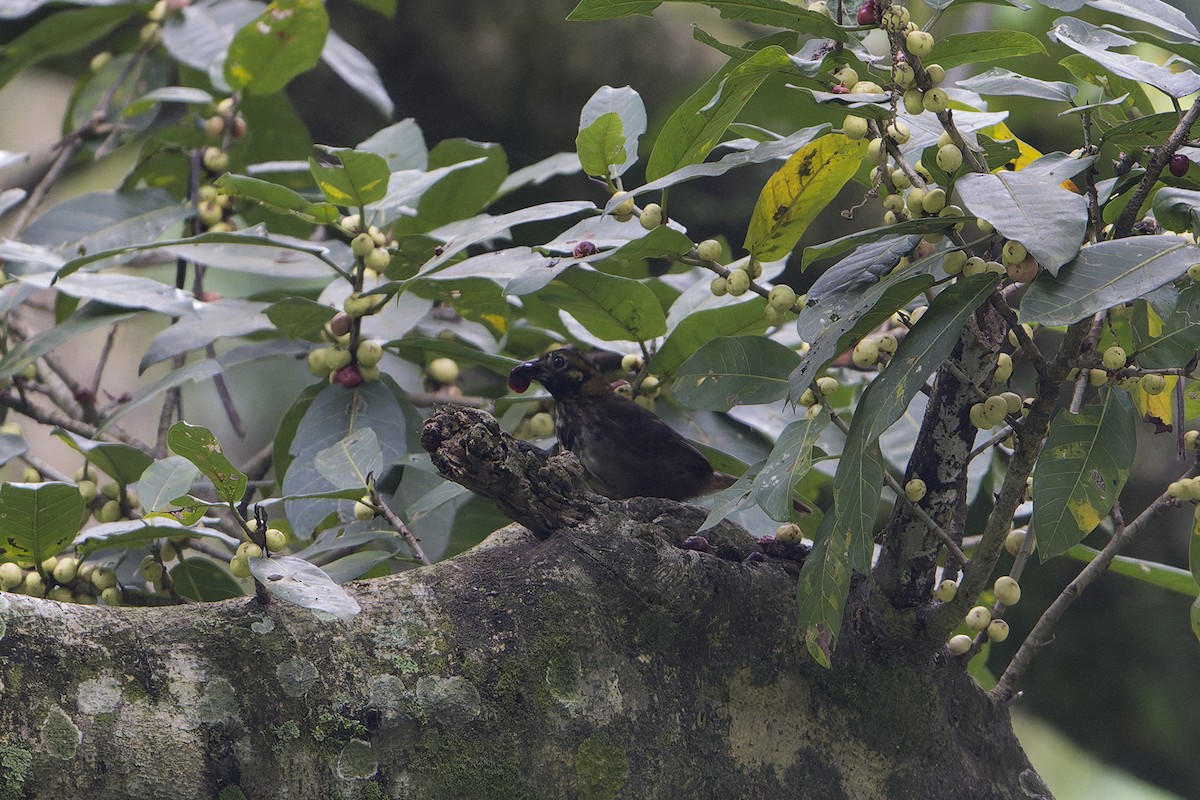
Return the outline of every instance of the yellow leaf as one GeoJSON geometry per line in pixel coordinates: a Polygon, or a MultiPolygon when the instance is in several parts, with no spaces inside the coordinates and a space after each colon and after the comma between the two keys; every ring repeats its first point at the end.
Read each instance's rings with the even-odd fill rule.
{"type": "MultiPolygon", "coordinates": [[[[1156,432],[1164,432],[1172,429],[1174,409],[1174,396],[1175,386],[1178,382],[1178,376],[1164,376],[1167,385],[1164,391],[1156,395],[1149,395],[1138,386],[1131,394],[1136,409],[1139,415],[1144,421],[1155,425],[1156,432]]],[[[1157,325],[1161,331],[1161,319],[1157,325]]],[[[1151,329],[1155,327],[1152,318],[1151,329]]],[[[1149,314],[1154,317],[1153,310],[1149,314]]]]}
{"type": "Polygon", "coordinates": [[[775,260],[787,255],[822,209],[833,200],[844,185],[856,172],[865,154],[866,144],[863,140],[853,141],[841,134],[828,134],[813,141],[796,152],[767,182],[759,196],[749,226],[744,245],[754,259],[761,261],[775,260]]]}

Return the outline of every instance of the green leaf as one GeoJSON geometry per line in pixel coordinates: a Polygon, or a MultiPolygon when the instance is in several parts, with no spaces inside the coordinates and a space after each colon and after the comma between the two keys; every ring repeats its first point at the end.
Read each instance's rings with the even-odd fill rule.
{"type": "Polygon", "coordinates": [[[797,584],[797,608],[808,651],[819,664],[827,669],[832,668],[832,658],[841,626],[853,572],[850,551],[855,548],[850,530],[837,528],[833,514],[827,514],[815,534],[813,548],[804,562],[797,584]]]}
{"type": "Polygon", "coordinates": [[[72,541],[79,529],[84,507],[83,499],[75,485],[59,482],[51,482],[36,484],[0,483],[0,560],[21,560],[39,563],[63,550],[72,541]]]}
{"type": "Polygon", "coordinates": [[[224,64],[224,77],[231,88],[255,95],[268,95],[280,91],[296,76],[314,67],[321,56],[329,29],[329,20],[324,4],[318,0],[275,0],[255,20],[238,31],[231,42],[224,64]]]}
{"type": "Polygon", "coordinates": [[[153,240],[189,215],[188,209],[165,191],[150,189],[134,191],[107,191],[91,192],[71,198],[50,208],[33,222],[22,234],[23,242],[59,248],[66,255],[94,253],[153,240]]]}
{"type": "Polygon", "coordinates": [[[345,622],[350,622],[361,610],[359,604],[340,586],[332,581],[328,575],[315,565],[296,557],[273,557],[269,558],[253,558],[249,560],[252,575],[274,597],[291,604],[314,611],[329,613],[345,622]]]}
{"type": "Polygon", "coordinates": [[[148,92],[142,95],[135,101],[126,106],[122,113],[122,117],[132,117],[150,110],[157,104],[174,103],[189,105],[206,105],[213,102],[213,98],[210,93],[202,89],[179,86],[166,86],[148,92]]]}
{"type": "Polygon", "coordinates": [[[1008,31],[982,31],[971,33],[946,35],[937,39],[932,52],[924,59],[925,63],[937,63],[947,69],[969,63],[990,63],[1001,59],[1047,53],[1038,38],[1024,32],[1012,30],[1008,31]]]}
{"type": "Polygon", "coordinates": [[[1064,325],[1089,317],[1100,311],[1140,297],[1185,273],[1189,266],[1200,261],[1200,248],[1172,235],[1132,237],[1114,241],[1101,242],[1080,250],[1078,256],[1062,267],[1057,276],[1045,272],[1033,283],[1021,303],[1022,321],[1046,325],[1064,325]]]}
{"type": "Polygon", "coordinates": [[[1043,268],[1053,275],[1078,252],[1087,226],[1087,204],[1083,197],[1062,187],[1058,182],[1038,175],[1003,171],[996,174],[966,174],[957,180],[956,189],[964,205],[972,214],[989,222],[1005,237],[1022,242],[1043,268]]]}
{"type": "Polygon", "coordinates": [[[83,49],[93,42],[105,36],[128,18],[140,13],[140,9],[132,4],[64,10],[57,10],[5,44],[0,62],[0,87],[4,85],[26,69],[39,61],[83,49]]]}
{"type": "Polygon", "coordinates": [[[313,176],[326,199],[335,206],[359,208],[380,200],[387,194],[390,173],[385,159],[373,153],[349,149],[318,146],[317,150],[322,154],[322,158],[310,157],[309,162],[313,176]]]}
{"type": "Polygon", "coordinates": [[[1137,351],[1136,358],[1139,366],[1150,369],[1172,367],[1184,369],[1200,350],[1200,284],[1192,283],[1178,291],[1170,283],[1146,296],[1150,303],[1139,303],[1135,306],[1131,326],[1137,351]]]}
{"type": "MultiPolygon", "coordinates": [[[[1145,582],[1163,589],[1195,598],[1200,587],[1191,571],[1153,561],[1117,555],[1109,567],[1108,571],[1145,582]]],[[[1066,554],[1070,557],[1090,564],[1101,552],[1097,550],[1081,544],[1072,547],[1066,554]]],[[[1193,535],[1190,541],[1194,544],[1200,537],[1193,535]]]]}
{"type": "MultiPolygon", "coordinates": [[[[236,548],[240,540],[219,531],[194,524],[184,524],[170,515],[149,515],[144,519],[127,519],[93,526],[80,531],[73,543],[82,557],[101,549],[142,545],[164,536],[194,536],[219,540],[231,548],[236,548]]],[[[203,512],[204,505],[198,504],[203,512]]]]}
{"type": "Polygon", "coordinates": [[[355,487],[366,488],[372,476],[379,477],[383,466],[383,458],[378,439],[370,427],[358,429],[332,446],[316,453],[313,464],[317,472],[331,484],[339,489],[355,487]]]}
{"type": "Polygon", "coordinates": [[[58,427],[52,432],[69,446],[86,457],[88,461],[100,469],[119,484],[126,485],[136,482],[150,465],[154,463],[154,459],[140,449],[122,443],[94,441],[58,427]]]}
{"type": "Polygon", "coordinates": [[[580,164],[577,153],[567,152],[560,152],[515,171],[506,177],[496,192],[496,199],[524,187],[540,185],[553,177],[577,174],[580,170],[580,164]]]}
{"type": "Polygon", "coordinates": [[[447,173],[422,193],[418,205],[418,219],[422,225],[422,230],[430,230],[438,226],[470,218],[488,205],[508,175],[508,160],[504,151],[498,144],[477,142],[466,139],[448,139],[437,144],[429,154],[429,170],[448,169],[447,173]],[[469,165],[457,166],[469,161],[476,162],[469,165]]]}
{"type": "Polygon", "coordinates": [[[1172,112],[1164,112],[1130,120],[1106,131],[1100,137],[1101,143],[1113,143],[1126,149],[1140,148],[1163,144],[1179,123],[1179,116],[1172,112]]]}
{"type": "Polygon", "coordinates": [[[247,476],[235,467],[225,456],[219,442],[208,428],[192,425],[181,421],[169,428],[167,440],[170,449],[194,464],[212,483],[222,501],[229,503],[240,502],[245,492],[248,480],[247,476]]]}
{"type": "Polygon", "coordinates": [[[646,110],[638,93],[629,87],[617,89],[606,85],[596,91],[582,109],[576,146],[580,162],[586,174],[607,179],[622,175],[636,160],[639,139],[646,129],[646,110]]]}
{"type": "Polygon", "coordinates": [[[753,480],[753,498],[768,516],[777,521],[785,522],[792,518],[794,489],[812,467],[812,451],[830,420],[829,414],[821,413],[813,417],[791,423],[780,434],[765,464],[753,480]]]}
{"type": "Polygon", "coordinates": [[[322,341],[321,333],[324,327],[337,313],[336,309],[324,304],[298,297],[287,297],[269,306],[264,312],[280,333],[290,338],[314,342],[322,341]]]}
{"type": "MultiPolygon", "coordinates": [[[[1130,116],[1135,116],[1134,109],[1143,114],[1149,114],[1153,108],[1139,82],[1125,78],[1108,70],[1087,56],[1077,53],[1060,60],[1059,64],[1065,68],[1079,80],[1096,86],[1102,90],[1101,98],[1116,101],[1120,108],[1120,115],[1113,115],[1118,123],[1125,123],[1130,116]]],[[[1107,105],[1102,101],[1093,104],[1097,106],[1107,105]]]]}
{"type": "Polygon", "coordinates": [[[54,350],[76,336],[129,319],[136,313],[129,309],[110,306],[99,302],[90,302],[62,322],[23,341],[9,352],[0,362],[0,378],[10,377],[38,358],[54,350]]]}
{"type": "Polygon", "coordinates": [[[800,149],[767,181],[754,208],[744,245],[755,260],[768,261],[782,258],[790,252],[810,224],[858,170],[866,150],[866,142],[851,140],[841,134],[827,134],[800,149]]]}
{"type": "Polygon", "coordinates": [[[428,280],[419,279],[408,284],[410,294],[452,307],[462,318],[485,325],[498,339],[507,333],[512,310],[505,294],[493,278],[476,277],[451,279],[443,272],[428,280]]]}
{"type": "MultiPolygon", "coordinates": [[[[766,300],[757,295],[739,302],[728,303],[715,308],[692,310],[678,321],[654,356],[653,368],[656,373],[671,375],[686,358],[695,353],[706,343],[717,337],[733,337],[752,336],[764,333],[769,325],[765,316],[766,300]]],[[[673,305],[672,314],[676,311],[673,305]]]]}
{"type": "Polygon", "coordinates": [[[156,461],[144,470],[137,483],[140,502],[145,509],[151,512],[173,510],[180,506],[174,501],[187,495],[200,474],[199,469],[189,461],[181,456],[171,456],[156,461]]]}
{"type": "Polygon", "coordinates": [[[321,55],[321,61],[327,65],[349,86],[387,118],[392,118],[394,111],[394,104],[384,85],[374,64],[360,51],[351,45],[331,29],[328,33],[321,55]]]}
{"type": "Polygon", "coordinates": [[[545,203],[494,216],[484,215],[463,226],[442,246],[439,254],[425,263],[421,268],[421,275],[429,275],[442,268],[469,246],[491,239],[517,225],[548,220],[585,212],[595,212],[595,205],[586,201],[566,201],[545,203]]]}
{"type": "Polygon", "coordinates": [[[1133,408],[1125,393],[1113,389],[1104,391],[1102,402],[1086,407],[1077,415],[1063,409],[1053,420],[1047,441],[1036,460],[1033,487],[1033,524],[1037,530],[1038,548],[1043,561],[1066,552],[1097,526],[1105,518],[1126,482],[1136,447],[1133,408]]]}
{"type": "Polygon", "coordinates": [[[614,177],[617,173],[613,167],[620,165],[625,156],[626,138],[620,117],[614,112],[609,112],[598,117],[586,127],[580,129],[575,141],[580,163],[585,173],[591,176],[607,178],[614,177]]]}
{"type": "Polygon", "coordinates": [[[193,312],[193,301],[190,296],[158,281],[148,278],[111,272],[87,272],[75,274],[56,281],[50,272],[20,275],[17,279],[23,283],[42,288],[53,288],[67,296],[101,302],[107,305],[149,310],[168,316],[190,316],[193,312]]]}
{"type": "Polygon", "coordinates": [[[672,391],[680,402],[690,407],[721,411],[727,411],[735,405],[777,402],[788,396],[788,376],[800,362],[800,356],[791,349],[763,336],[722,336],[707,342],[680,366],[672,391]]]}
{"type": "Polygon", "coordinates": [[[413,119],[409,118],[383,128],[359,144],[355,149],[361,151],[373,152],[385,158],[390,172],[409,170],[425,171],[428,167],[428,150],[421,129],[413,119]]]}
{"type": "Polygon", "coordinates": [[[240,175],[224,174],[213,183],[228,194],[256,201],[273,209],[293,213],[321,224],[331,223],[339,219],[341,215],[337,207],[329,203],[319,203],[310,201],[290,188],[272,182],[240,175]]]}
{"type": "MultiPolygon", "coordinates": [[[[740,150],[726,155],[714,162],[690,163],[629,191],[628,195],[639,196],[699,178],[719,176],[739,167],[780,159],[787,159],[798,149],[829,129],[828,123],[798,130],[790,136],[760,143],[747,150],[740,150]]],[[[623,198],[613,197],[605,210],[609,213],[623,198]]]]}
{"type": "Polygon", "coordinates": [[[1087,5],[1097,9],[1126,17],[1184,37],[1194,42],[1200,39],[1200,32],[1190,20],[1183,9],[1161,0],[1088,0],[1087,5]]]}
{"type": "Polygon", "coordinates": [[[651,289],[639,281],[613,276],[576,266],[567,269],[547,285],[538,295],[541,299],[566,311],[595,336],[607,341],[622,340],[646,340],[666,334],[666,320],[660,304],[651,289]]]}
{"type": "Polygon", "coordinates": [[[729,63],[679,106],[663,126],[656,140],[646,167],[647,181],[654,181],[691,164],[702,162],[710,151],[721,141],[725,131],[767,77],[791,66],[787,52],[780,47],[772,46],[757,52],[745,60],[729,63]]]}
{"type": "MultiPolygon", "coordinates": [[[[824,38],[847,41],[848,33],[828,17],[784,0],[677,0],[681,2],[694,3],[717,9],[723,18],[800,31],[824,38]]],[[[567,18],[576,21],[588,21],[617,18],[635,15],[650,16],[663,0],[582,0],[567,18]]]]}
{"type": "Polygon", "coordinates": [[[1174,98],[1179,99],[1200,89],[1200,75],[1187,69],[1174,70],[1170,67],[1143,60],[1136,55],[1112,52],[1110,48],[1134,46],[1136,42],[1132,39],[1071,17],[1059,17],[1047,34],[1050,38],[1093,60],[1099,65],[1118,76],[1154,87],[1174,98]]]}
{"type": "Polygon", "coordinates": [[[1054,101],[1071,102],[1077,93],[1077,87],[1073,84],[1062,81],[1047,81],[1029,77],[1003,68],[996,67],[972,77],[958,80],[957,85],[961,88],[984,95],[1005,96],[1017,96],[1054,101]]]}
{"type": "Polygon", "coordinates": [[[1152,210],[1158,223],[1168,230],[1179,232],[1187,231],[1189,227],[1194,234],[1200,232],[1200,191],[1164,186],[1155,193],[1152,203],[1152,210]]]}
{"type": "MultiPolygon", "coordinates": [[[[363,384],[351,391],[332,384],[324,386],[306,406],[287,448],[290,458],[282,482],[283,493],[288,496],[308,495],[338,489],[318,471],[315,463],[317,455],[359,430],[369,428],[373,430],[380,446],[385,467],[407,462],[410,441],[415,446],[419,433],[408,429],[420,424],[421,414],[399,395],[395,385],[386,379],[363,384]]],[[[297,536],[306,539],[331,515],[350,519],[353,500],[321,499],[301,499],[286,502],[286,514],[297,536]]],[[[282,429],[279,437],[286,439],[282,429]]]]}
{"type": "Polygon", "coordinates": [[[225,568],[208,559],[195,557],[184,559],[168,571],[173,587],[186,599],[198,602],[212,602],[239,597],[245,594],[241,587],[225,568]]]}

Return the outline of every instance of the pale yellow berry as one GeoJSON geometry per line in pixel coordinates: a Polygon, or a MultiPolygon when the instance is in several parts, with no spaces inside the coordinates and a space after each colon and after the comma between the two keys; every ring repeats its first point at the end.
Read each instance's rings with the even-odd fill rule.
{"type": "Polygon", "coordinates": [[[992,618],[990,610],[984,606],[976,606],[967,613],[965,619],[965,623],[968,629],[978,632],[984,630],[991,621],[992,618]]]}
{"type": "Polygon", "coordinates": [[[997,577],[993,587],[996,598],[999,602],[1007,606],[1012,606],[1018,603],[1021,597],[1021,589],[1019,584],[1015,579],[1007,575],[997,577]]]}
{"type": "Polygon", "coordinates": [[[962,655],[968,652],[971,648],[973,641],[972,637],[964,634],[959,634],[954,636],[948,641],[947,646],[951,653],[955,655],[962,655]]]}
{"type": "Polygon", "coordinates": [[[947,579],[940,582],[935,591],[935,595],[938,600],[944,602],[952,601],[956,597],[958,586],[956,582],[952,580],[947,579]]]}
{"type": "Polygon", "coordinates": [[[906,49],[911,53],[919,57],[923,57],[929,54],[932,50],[934,43],[934,38],[930,33],[918,30],[908,34],[905,40],[906,49]]]}
{"type": "Polygon", "coordinates": [[[287,540],[285,532],[276,528],[268,528],[265,532],[265,540],[268,551],[276,552],[282,550],[286,546],[287,540]]]}
{"type": "Polygon", "coordinates": [[[647,230],[652,230],[658,227],[662,222],[663,215],[661,206],[656,203],[649,203],[643,209],[639,219],[640,224],[647,230]]]}
{"type": "Polygon", "coordinates": [[[869,130],[868,122],[865,118],[856,116],[848,115],[843,122],[842,131],[846,137],[852,140],[860,140],[866,137],[869,130]]]}
{"type": "Polygon", "coordinates": [[[1142,391],[1149,395],[1158,395],[1165,391],[1166,387],[1166,379],[1163,375],[1155,373],[1150,373],[1141,377],[1140,384],[1142,391]]]}
{"type": "Polygon", "coordinates": [[[710,261],[714,261],[721,258],[723,249],[719,241],[712,239],[701,241],[697,246],[697,254],[702,259],[710,261]]]}
{"type": "Polygon", "coordinates": [[[1116,344],[1107,348],[1103,354],[1102,359],[1105,369],[1111,371],[1115,371],[1124,368],[1127,361],[1127,356],[1125,350],[1116,344]]]}
{"type": "Polygon", "coordinates": [[[774,286],[770,291],[768,298],[768,304],[772,307],[780,309],[790,309],[795,303],[797,299],[796,293],[790,286],[783,284],[774,286]]]}
{"type": "Polygon", "coordinates": [[[710,290],[714,296],[718,297],[725,296],[728,292],[728,283],[726,278],[718,276],[718,277],[713,278],[710,284],[710,290]]]}
{"type": "Polygon", "coordinates": [[[442,357],[431,360],[426,368],[427,373],[434,381],[444,384],[449,384],[453,383],[457,380],[459,373],[459,367],[456,361],[450,358],[442,357]]]}
{"type": "Polygon", "coordinates": [[[905,488],[905,494],[908,500],[914,503],[918,502],[926,496],[927,489],[925,481],[920,478],[913,478],[906,483],[905,488]]]}
{"type": "Polygon", "coordinates": [[[802,540],[802,532],[799,526],[794,523],[786,523],[777,527],[774,538],[780,542],[798,542],[802,540]]]}
{"type": "Polygon", "coordinates": [[[1024,260],[1028,254],[1027,250],[1021,242],[1014,240],[1008,240],[1004,245],[1002,249],[1002,261],[1006,266],[1016,264],[1024,260]]]}
{"type": "Polygon", "coordinates": [[[826,376],[817,379],[816,384],[817,391],[824,396],[829,396],[837,392],[840,386],[838,381],[834,378],[826,376]]]}
{"type": "Polygon", "coordinates": [[[949,103],[949,96],[944,89],[934,87],[925,92],[922,99],[922,103],[924,110],[933,113],[940,113],[948,109],[949,103]]]}
{"type": "Polygon", "coordinates": [[[939,168],[948,173],[953,173],[962,165],[963,157],[961,150],[954,144],[950,143],[939,148],[936,155],[935,160],[939,168]]]}
{"type": "Polygon", "coordinates": [[[735,297],[743,295],[749,290],[751,279],[748,273],[743,269],[738,268],[730,271],[726,277],[728,293],[735,297]]]}
{"type": "Polygon", "coordinates": [[[852,354],[852,360],[855,365],[860,368],[867,368],[873,366],[878,362],[879,350],[877,343],[869,338],[864,338],[857,343],[853,349],[852,354]]]}
{"type": "Polygon", "coordinates": [[[230,572],[237,578],[248,578],[251,574],[251,572],[247,558],[236,556],[229,561],[230,572]]]}
{"type": "Polygon", "coordinates": [[[993,642],[999,643],[1005,641],[1008,637],[1010,631],[1008,623],[1002,619],[995,619],[990,622],[986,629],[988,639],[993,642]]]}
{"type": "Polygon", "coordinates": [[[997,355],[997,364],[995,372],[993,374],[993,382],[998,383],[1002,383],[1008,381],[1012,374],[1013,368],[1012,356],[1004,352],[997,355]]]}

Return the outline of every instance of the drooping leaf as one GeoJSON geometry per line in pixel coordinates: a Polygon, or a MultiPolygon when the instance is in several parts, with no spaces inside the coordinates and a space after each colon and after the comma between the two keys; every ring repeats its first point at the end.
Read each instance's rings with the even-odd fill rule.
{"type": "Polygon", "coordinates": [[[809,305],[803,309],[797,322],[797,330],[802,339],[810,343],[810,351],[789,378],[791,399],[798,398],[827,363],[933,283],[929,270],[941,262],[940,257],[921,260],[889,273],[903,255],[907,254],[915,244],[915,236],[908,239],[887,240],[865,246],[835,266],[847,267],[833,284],[813,298],[817,283],[809,293],[809,305]]]}
{"type": "Polygon", "coordinates": [[[649,287],[638,281],[571,266],[546,286],[539,294],[542,299],[566,311],[594,335],[606,340],[646,340],[666,334],[666,320],[659,302],[649,287]]]}
{"type": "Polygon", "coordinates": [[[576,153],[560,152],[514,171],[506,177],[496,192],[496,198],[501,197],[526,186],[537,186],[554,177],[579,173],[580,167],[579,159],[576,153]]]}
{"type": "Polygon", "coordinates": [[[24,341],[8,352],[0,362],[0,377],[9,377],[37,359],[69,341],[76,336],[93,331],[98,328],[114,324],[134,316],[135,312],[129,309],[110,306],[99,302],[91,302],[57,325],[24,341]]]}
{"type": "Polygon", "coordinates": [[[1022,321],[1046,325],[1069,324],[1108,308],[1143,296],[1183,274],[1191,264],[1200,262],[1200,248],[1173,235],[1133,237],[1099,243],[1083,249],[1055,275],[1045,272],[1033,283],[1021,303],[1022,321]]]}
{"type": "Polygon", "coordinates": [[[956,83],[961,88],[984,95],[1007,96],[1017,96],[1054,101],[1071,102],[1077,93],[1077,87],[1073,84],[1063,81],[1049,81],[1037,79],[1001,68],[996,67],[966,79],[961,79],[956,83]]]}
{"type": "Polygon", "coordinates": [[[1147,298],[1162,299],[1164,313],[1161,317],[1149,303],[1139,303],[1135,305],[1131,326],[1137,351],[1137,362],[1139,366],[1150,369],[1171,367],[1184,368],[1200,351],[1200,284],[1193,283],[1180,290],[1169,284],[1147,295],[1147,298]]]}
{"type": "Polygon", "coordinates": [[[496,216],[484,215],[455,228],[453,233],[441,248],[441,252],[422,266],[419,274],[428,275],[442,268],[461,252],[472,245],[492,238],[517,225],[548,220],[595,210],[594,204],[585,201],[543,203],[496,216]]]}
{"type": "Polygon", "coordinates": [[[224,77],[231,88],[255,95],[269,95],[283,89],[293,78],[315,66],[321,56],[329,29],[329,20],[324,4],[318,0],[274,0],[259,17],[239,30],[230,44],[224,64],[224,77]]]}
{"type": "Polygon", "coordinates": [[[1064,188],[1051,179],[1022,172],[1002,172],[994,174],[967,174],[958,179],[956,187],[964,206],[974,215],[989,222],[1005,237],[1022,242],[1043,268],[1053,275],[1078,252],[1087,224],[1086,202],[1084,198],[1064,188]]]}
{"type": "Polygon", "coordinates": [[[830,420],[829,414],[821,413],[812,417],[789,424],[779,436],[766,462],[753,480],[753,498],[771,518],[781,522],[791,520],[793,511],[793,489],[812,467],[812,450],[830,420]]]}
{"type": "Polygon", "coordinates": [[[83,499],[75,485],[60,482],[32,483],[5,483],[0,484],[0,560],[18,560],[39,563],[63,550],[72,540],[79,529],[84,506],[83,499]]]}
{"type": "Polygon", "coordinates": [[[851,551],[856,547],[850,529],[837,527],[834,514],[826,514],[814,537],[814,545],[801,570],[797,585],[797,607],[808,651],[819,664],[828,669],[832,668],[832,658],[841,626],[853,572],[851,551]]]}
{"type": "Polygon", "coordinates": [[[428,164],[428,151],[422,131],[414,119],[408,118],[383,128],[356,146],[356,150],[372,152],[384,157],[387,162],[389,171],[393,173],[406,170],[426,171],[428,164]]]}
{"type": "MultiPolygon", "coordinates": [[[[1153,561],[1126,556],[1117,555],[1108,568],[1110,572],[1142,581],[1166,590],[1194,598],[1200,590],[1200,586],[1191,571],[1153,561]]],[[[1101,552],[1081,544],[1072,547],[1067,553],[1068,557],[1085,562],[1092,562],[1101,552]]],[[[1200,537],[1193,535],[1191,541],[1194,548],[1196,542],[1200,537]]],[[[1198,563],[1192,559],[1191,564],[1198,563]]]]}
{"type": "Polygon", "coordinates": [[[802,269],[805,269],[815,261],[831,257],[887,237],[911,235],[942,231],[956,224],[972,221],[966,217],[951,216],[949,217],[927,217],[899,222],[889,226],[883,226],[853,233],[819,244],[806,247],[803,252],[802,269]]]}
{"type": "Polygon", "coordinates": [[[1033,523],[1037,530],[1038,549],[1043,561],[1065,552],[1093,530],[1106,517],[1127,479],[1136,447],[1135,429],[1131,403],[1122,392],[1111,388],[1105,392],[1101,402],[1086,407],[1076,414],[1063,410],[1053,420],[1046,444],[1038,455],[1034,473],[1033,492],[1034,511],[1033,523]]]}
{"type": "MultiPolygon", "coordinates": [[[[849,34],[828,17],[783,0],[676,0],[683,2],[695,2],[717,9],[723,18],[800,31],[824,38],[846,41],[849,34]]],[[[650,15],[664,0],[581,0],[567,18],[571,20],[588,21],[617,18],[635,15],[650,15]]]]}
{"type": "Polygon", "coordinates": [[[169,574],[174,587],[184,598],[197,602],[213,602],[243,596],[245,592],[227,570],[209,559],[197,557],[188,557],[170,569],[169,574]]]}
{"type": "Polygon", "coordinates": [[[91,440],[69,431],[59,428],[52,432],[74,450],[84,455],[88,460],[119,484],[126,485],[138,481],[146,469],[154,462],[153,458],[138,448],[119,442],[107,442],[91,440]]]}
{"type": "Polygon", "coordinates": [[[274,597],[285,602],[315,611],[328,613],[345,622],[349,622],[362,610],[356,600],[317,566],[300,558],[284,557],[252,558],[249,562],[252,575],[274,597]]]}
{"type": "Polygon", "coordinates": [[[336,32],[329,30],[320,59],[333,70],[338,76],[386,117],[393,117],[394,105],[384,85],[374,64],[360,51],[341,38],[336,32]]]}
{"type": "Polygon", "coordinates": [[[736,405],[776,402],[787,397],[789,375],[800,362],[800,356],[791,349],[763,336],[722,336],[707,342],[680,366],[672,390],[677,399],[689,407],[725,411],[736,405]]]}
{"type": "MultiPolygon", "coordinates": [[[[5,44],[3,58],[0,62],[0,86],[5,85],[24,70],[43,59],[74,52],[105,36],[125,20],[139,12],[137,8],[129,5],[113,5],[57,11],[33,25],[5,44]]],[[[6,9],[0,9],[0,18],[10,18],[24,14],[5,13],[6,9]]]]}
{"type": "Polygon", "coordinates": [[[776,260],[788,254],[813,220],[838,193],[861,165],[866,146],[862,140],[854,141],[841,134],[827,134],[801,148],[769,179],[761,192],[752,215],[744,245],[752,257],[760,261],[776,260]]]}
{"type": "Polygon", "coordinates": [[[1153,195],[1152,208],[1156,221],[1166,229],[1177,232],[1182,232],[1190,229],[1193,233],[1200,232],[1200,191],[1171,187],[1162,187],[1153,195]]]}
{"type": "Polygon", "coordinates": [[[931,53],[925,59],[926,63],[937,63],[947,69],[965,64],[976,63],[990,63],[1001,59],[1046,53],[1042,43],[1035,37],[1023,31],[1009,30],[1005,31],[982,31],[959,34],[950,34],[938,38],[931,53]]]}
{"type": "Polygon", "coordinates": [[[1057,19],[1048,34],[1052,39],[1091,59],[1104,68],[1119,76],[1152,86],[1174,98],[1181,98],[1200,89],[1200,74],[1186,69],[1174,70],[1169,67],[1144,60],[1136,55],[1113,52],[1111,48],[1132,46],[1136,44],[1134,40],[1111,31],[1094,26],[1073,17],[1062,17],[1057,19]]]}
{"type": "Polygon", "coordinates": [[[319,474],[337,488],[367,487],[370,476],[378,477],[383,466],[383,457],[379,442],[373,430],[369,427],[358,429],[332,446],[317,453],[314,458],[314,466],[319,474]]]}
{"type": "Polygon", "coordinates": [[[646,167],[647,181],[654,181],[689,165],[701,162],[720,141],[725,131],[767,77],[790,66],[789,54],[782,48],[773,46],[764,48],[744,60],[730,62],[680,105],[663,126],[656,140],[646,167]]]}
{"type": "MultiPolygon", "coordinates": [[[[315,463],[317,455],[360,429],[371,428],[381,449],[384,467],[404,462],[409,450],[409,427],[418,424],[422,416],[406,401],[402,401],[386,379],[363,384],[351,391],[338,386],[325,386],[305,405],[301,405],[302,411],[293,436],[289,439],[281,428],[280,438],[288,441],[286,469],[282,484],[284,494],[292,498],[339,489],[319,472],[315,463]]],[[[286,502],[286,514],[297,536],[308,540],[321,522],[331,515],[349,516],[353,499],[293,499],[286,502]]]]}
{"type": "Polygon", "coordinates": [[[329,306],[301,297],[287,297],[269,306],[264,313],[270,321],[282,334],[291,338],[314,342],[321,341],[321,332],[325,324],[337,314],[336,310],[329,306]]]}
{"type": "Polygon", "coordinates": [[[240,502],[245,492],[248,480],[246,475],[235,467],[224,454],[220,444],[212,433],[206,428],[181,421],[169,428],[167,440],[170,449],[194,464],[213,484],[220,499],[227,503],[240,502]]]}
{"type": "Polygon", "coordinates": [[[498,144],[477,142],[467,139],[457,138],[440,141],[429,153],[429,172],[445,170],[445,174],[422,193],[417,204],[419,222],[423,230],[470,218],[484,209],[492,200],[508,174],[508,162],[506,152],[498,144]]]}

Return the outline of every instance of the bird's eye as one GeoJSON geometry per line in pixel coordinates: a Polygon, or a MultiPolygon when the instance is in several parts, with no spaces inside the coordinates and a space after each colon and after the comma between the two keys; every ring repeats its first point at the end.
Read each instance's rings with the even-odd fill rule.
{"type": "Polygon", "coordinates": [[[552,366],[557,369],[561,369],[567,365],[567,359],[561,352],[556,352],[551,355],[550,361],[552,366]]]}

